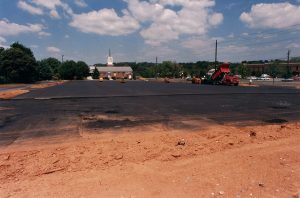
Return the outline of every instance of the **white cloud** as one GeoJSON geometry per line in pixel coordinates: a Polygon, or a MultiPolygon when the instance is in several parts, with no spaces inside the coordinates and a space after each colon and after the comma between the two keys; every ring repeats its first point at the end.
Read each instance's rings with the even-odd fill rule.
{"type": "Polygon", "coordinates": [[[24,33],[41,33],[44,28],[44,26],[40,24],[30,24],[22,25],[14,23],[10,23],[9,21],[5,20],[0,20],[0,36],[15,36],[24,33]]]}
{"type": "Polygon", "coordinates": [[[65,35],[66,40],[67,39],[71,37],[69,35],[65,35]]]}
{"type": "Polygon", "coordinates": [[[50,11],[50,17],[56,19],[60,19],[61,18],[56,9],[54,9],[50,11]]]}
{"type": "Polygon", "coordinates": [[[164,6],[160,4],[156,3],[152,3],[145,1],[133,0],[129,0],[127,1],[128,5],[128,9],[135,18],[143,22],[150,20],[153,20],[158,16],[162,14],[164,10],[164,6]]]}
{"type": "Polygon", "coordinates": [[[101,9],[103,10],[88,12],[90,13],[76,14],[73,15],[73,19],[70,24],[70,26],[74,27],[83,32],[88,33],[95,33],[101,35],[110,35],[114,36],[125,35],[129,34],[135,31],[140,28],[138,21],[128,14],[129,13],[124,12],[124,15],[121,17],[118,16],[114,9],[101,9]]]}
{"type": "Polygon", "coordinates": [[[140,31],[140,35],[144,38],[146,44],[157,46],[180,38],[185,35],[206,35],[210,28],[217,26],[223,22],[223,15],[212,11],[212,8],[215,4],[215,0],[152,0],[148,1],[132,0],[124,0],[128,5],[127,9],[123,10],[123,15],[119,16],[114,9],[103,9],[86,13],[72,15],[72,20],[69,25],[76,28],[82,32],[89,33],[95,33],[101,35],[107,35],[116,36],[129,34],[135,32],[142,26],[144,28],[140,31]]]}
{"type": "Polygon", "coordinates": [[[219,13],[215,13],[213,14],[208,18],[209,24],[213,25],[211,26],[216,26],[222,23],[223,19],[224,19],[223,14],[219,13]]]}
{"type": "Polygon", "coordinates": [[[6,43],[6,39],[5,38],[0,36],[0,47],[7,48],[8,48],[10,47],[5,44],[6,43]]]}
{"type": "Polygon", "coordinates": [[[286,46],[288,47],[285,48],[290,49],[297,49],[298,48],[299,49],[300,48],[300,44],[294,43],[292,43],[286,46]]]}
{"type": "Polygon", "coordinates": [[[269,3],[271,4],[262,3],[253,5],[250,12],[243,12],[240,17],[240,20],[246,24],[251,28],[274,28],[279,29],[288,28],[299,24],[300,12],[300,6],[294,5],[290,3],[286,2],[284,3],[269,3]]]}
{"type": "Polygon", "coordinates": [[[51,47],[47,47],[47,51],[52,54],[57,54],[61,52],[61,50],[60,49],[56,47],[50,46],[51,47]]]}
{"type": "Polygon", "coordinates": [[[68,4],[64,3],[60,0],[20,0],[18,4],[18,7],[32,14],[42,15],[46,13],[43,12],[43,10],[47,10],[49,12],[49,16],[54,19],[59,19],[61,18],[57,10],[58,7],[61,7],[63,11],[69,15],[73,16],[73,12],[72,10],[68,4]]]}
{"type": "Polygon", "coordinates": [[[171,26],[170,26],[153,23],[148,29],[144,30],[143,30],[139,33],[143,36],[142,37],[146,39],[145,42],[150,45],[154,46],[158,46],[162,43],[164,42],[168,42],[179,38],[179,34],[175,31],[174,32],[171,26]],[[161,32],[159,35],[158,32],[161,32]]]}
{"type": "Polygon", "coordinates": [[[75,4],[78,6],[84,8],[82,7],[87,7],[87,5],[85,1],[83,0],[75,0],[75,4]]]}
{"type": "Polygon", "coordinates": [[[33,48],[36,49],[40,46],[33,44],[29,46],[31,47],[29,48],[33,48]]]}
{"type": "Polygon", "coordinates": [[[235,36],[232,32],[229,36],[228,34],[228,38],[234,38],[235,36]]]}
{"type": "Polygon", "coordinates": [[[0,37],[0,43],[5,43],[6,41],[7,40],[3,37],[0,37]]]}
{"type": "Polygon", "coordinates": [[[19,1],[17,5],[18,5],[19,8],[30,13],[30,14],[37,15],[42,15],[44,14],[42,9],[37,7],[35,7],[29,4],[24,1],[19,1]]]}
{"type": "Polygon", "coordinates": [[[33,3],[39,6],[47,8],[50,10],[52,10],[56,8],[57,6],[61,6],[62,4],[63,3],[59,0],[32,0],[33,3]]]}
{"type": "Polygon", "coordinates": [[[222,23],[223,19],[223,14],[213,12],[211,8],[215,5],[215,1],[213,0],[153,0],[149,2],[134,0],[127,0],[128,4],[128,10],[134,17],[142,22],[150,22],[150,26],[144,29],[140,33],[143,38],[144,38],[146,43],[152,45],[157,45],[178,39],[183,35],[205,35],[209,29],[222,23]],[[177,6],[177,10],[172,8],[172,6],[177,6]]]}
{"type": "Polygon", "coordinates": [[[42,31],[37,34],[41,37],[44,37],[51,36],[51,33],[46,32],[42,31]]]}

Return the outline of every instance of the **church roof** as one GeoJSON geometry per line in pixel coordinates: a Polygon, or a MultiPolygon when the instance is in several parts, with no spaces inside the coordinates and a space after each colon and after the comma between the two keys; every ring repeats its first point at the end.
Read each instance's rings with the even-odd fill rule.
{"type": "Polygon", "coordinates": [[[98,71],[101,72],[131,72],[133,71],[131,67],[127,66],[118,67],[116,66],[114,67],[97,67],[98,71]]]}

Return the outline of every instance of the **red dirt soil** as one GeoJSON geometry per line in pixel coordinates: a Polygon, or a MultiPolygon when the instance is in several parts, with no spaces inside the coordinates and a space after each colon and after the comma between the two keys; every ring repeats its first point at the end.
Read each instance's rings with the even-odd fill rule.
{"type": "Polygon", "coordinates": [[[0,99],[10,99],[22,94],[24,94],[30,91],[22,89],[15,89],[13,90],[1,91],[0,94],[0,99]]]}
{"type": "Polygon", "coordinates": [[[56,81],[54,82],[45,82],[38,84],[34,84],[30,87],[33,89],[41,89],[50,87],[59,85],[65,82],[66,81],[56,81]]]}
{"type": "Polygon", "coordinates": [[[159,197],[267,197],[290,198],[299,196],[300,190],[300,123],[295,123],[280,125],[254,126],[240,127],[212,125],[195,132],[180,130],[169,130],[160,124],[129,129],[120,128],[118,134],[108,130],[98,134],[94,131],[81,131],[81,138],[72,138],[56,137],[22,142],[0,149],[0,197],[159,197]]]}

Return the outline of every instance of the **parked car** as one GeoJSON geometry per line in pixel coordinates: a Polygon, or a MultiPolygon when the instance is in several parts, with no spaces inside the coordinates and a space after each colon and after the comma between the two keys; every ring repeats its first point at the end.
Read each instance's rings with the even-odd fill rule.
{"type": "Polygon", "coordinates": [[[282,82],[293,82],[295,80],[293,78],[289,78],[287,79],[283,79],[282,82]]]}
{"type": "Polygon", "coordinates": [[[294,76],[293,79],[295,81],[300,81],[300,77],[298,76],[294,76]]]}
{"type": "Polygon", "coordinates": [[[191,76],[187,76],[186,79],[188,81],[192,81],[192,77],[191,76]]]}
{"type": "Polygon", "coordinates": [[[255,76],[251,76],[249,77],[245,78],[248,80],[257,80],[259,79],[255,76]]]}
{"type": "Polygon", "coordinates": [[[270,76],[267,74],[263,74],[257,79],[262,80],[270,80],[270,76]]]}

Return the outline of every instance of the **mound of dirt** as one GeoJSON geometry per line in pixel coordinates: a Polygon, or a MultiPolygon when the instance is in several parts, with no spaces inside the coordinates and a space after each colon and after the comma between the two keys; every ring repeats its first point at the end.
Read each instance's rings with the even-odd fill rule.
{"type": "MultiPolygon", "coordinates": [[[[295,123],[272,125],[239,127],[212,125],[195,132],[184,130],[170,130],[157,123],[148,126],[132,128],[119,128],[117,133],[108,129],[96,132],[86,131],[81,132],[81,138],[74,139],[58,138],[64,139],[65,143],[57,143],[49,142],[45,139],[29,141],[1,149],[0,154],[0,194],[5,196],[45,197],[195,197],[292,197],[298,193],[300,184],[300,123],[295,123]]],[[[85,120],[105,119],[105,117],[95,116],[85,120]]]]}

